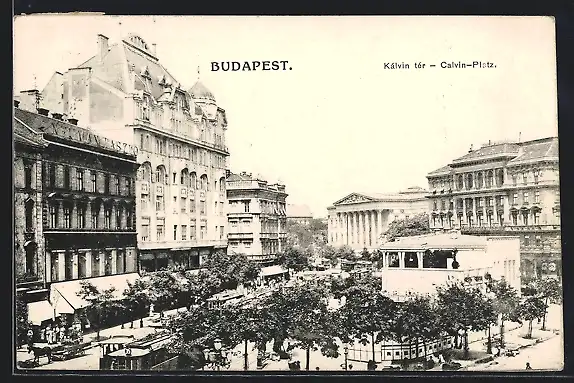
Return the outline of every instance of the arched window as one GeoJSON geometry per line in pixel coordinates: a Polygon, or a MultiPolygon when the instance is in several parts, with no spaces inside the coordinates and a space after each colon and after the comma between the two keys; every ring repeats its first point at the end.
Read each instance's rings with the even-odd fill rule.
{"type": "Polygon", "coordinates": [[[168,180],[165,168],[163,165],[159,165],[156,169],[156,173],[155,182],[159,183],[163,183],[167,184],[168,182],[168,180]]]}
{"type": "Polygon", "coordinates": [[[180,184],[185,186],[189,185],[189,173],[187,168],[185,168],[181,171],[180,184]]]}
{"type": "Polygon", "coordinates": [[[26,260],[26,273],[30,275],[35,275],[36,251],[37,247],[35,242],[27,242],[24,247],[25,251],[26,260]]]}
{"type": "Polygon", "coordinates": [[[464,180],[463,182],[463,175],[459,175],[458,178],[457,182],[457,186],[459,190],[463,189],[464,185],[463,184],[464,180]]]}
{"type": "Polygon", "coordinates": [[[477,186],[478,188],[482,188],[483,186],[483,173],[481,172],[479,172],[477,176],[477,186]]]}
{"type": "Polygon", "coordinates": [[[492,169],[487,172],[486,179],[486,186],[488,187],[492,187],[494,183],[494,177],[492,169]]]}
{"type": "Polygon", "coordinates": [[[466,175],[467,183],[467,188],[469,188],[469,189],[473,187],[473,174],[471,173],[466,175]]]}
{"type": "Polygon", "coordinates": [[[191,172],[190,175],[190,187],[194,189],[197,189],[198,187],[197,181],[197,177],[195,172],[191,172]]]}
{"type": "Polygon", "coordinates": [[[223,177],[220,178],[219,188],[221,193],[224,193],[225,191],[225,178],[223,177]]]}
{"type": "Polygon", "coordinates": [[[200,182],[201,186],[201,190],[208,191],[209,189],[209,184],[207,174],[206,176],[205,174],[201,176],[200,182]]]}
{"type": "Polygon", "coordinates": [[[140,167],[138,173],[138,179],[142,181],[149,182],[151,182],[151,178],[152,168],[150,163],[148,162],[144,162],[140,167]]]}
{"type": "Polygon", "coordinates": [[[34,212],[34,201],[31,199],[27,199],[25,202],[25,217],[26,231],[30,231],[33,230],[34,226],[33,222],[34,212]]]}
{"type": "Polygon", "coordinates": [[[500,186],[504,184],[504,173],[502,169],[498,169],[500,170],[497,170],[497,185],[500,186]]]}

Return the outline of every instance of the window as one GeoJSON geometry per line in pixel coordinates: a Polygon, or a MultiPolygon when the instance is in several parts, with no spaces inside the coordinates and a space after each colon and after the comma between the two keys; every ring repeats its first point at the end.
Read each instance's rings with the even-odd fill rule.
{"type": "Polygon", "coordinates": [[[76,170],[76,180],[77,178],[76,185],[77,183],[76,187],[78,191],[83,191],[84,189],[84,174],[82,169],[78,168],[76,170]]]}
{"type": "Polygon", "coordinates": [[[98,223],[97,225],[98,217],[98,210],[99,210],[97,205],[93,204],[91,208],[91,227],[94,229],[98,228],[98,223]]]}
{"type": "Polygon", "coordinates": [[[515,187],[517,184],[517,177],[516,175],[512,175],[512,182],[515,187]]]}
{"type": "Polygon", "coordinates": [[[71,219],[70,214],[71,212],[69,207],[67,206],[63,208],[64,218],[64,228],[69,229],[71,226],[71,219]]]}
{"type": "Polygon", "coordinates": [[[63,174],[64,178],[63,183],[64,181],[63,188],[68,189],[70,188],[70,169],[68,166],[64,165],[63,168],[63,174]]]}
{"type": "Polygon", "coordinates": [[[25,217],[26,231],[30,231],[33,230],[33,226],[34,206],[34,201],[29,199],[25,204],[25,217]]]}
{"type": "Polygon", "coordinates": [[[217,211],[218,201],[215,201],[214,204],[214,213],[217,214],[217,211]]]}
{"type": "Polygon", "coordinates": [[[181,228],[181,240],[186,241],[187,239],[187,225],[182,225],[181,228]]]}
{"type": "Polygon", "coordinates": [[[540,246],[542,243],[541,238],[542,237],[537,235],[535,238],[535,240],[536,246],[540,246]]]}
{"type": "Polygon", "coordinates": [[[192,240],[192,241],[196,240],[196,227],[195,222],[192,222],[190,226],[190,240],[192,240]]]}
{"type": "Polygon", "coordinates": [[[164,203],[163,196],[156,196],[156,211],[163,211],[164,209],[164,203]]]}
{"type": "Polygon", "coordinates": [[[146,195],[142,195],[140,199],[140,204],[142,211],[146,211],[147,210],[149,206],[148,205],[148,198],[150,198],[146,195]]]}
{"type": "Polygon", "coordinates": [[[529,202],[529,193],[527,192],[523,192],[523,200],[524,204],[528,204],[529,202]]]}
{"type": "Polygon", "coordinates": [[[174,225],[173,230],[173,240],[176,241],[177,239],[177,225],[174,225]]]}
{"type": "Polygon", "coordinates": [[[518,223],[517,214],[512,214],[512,221],[513,225],[517,225],[518,223]]]}
{"type": "Polygon", "coordinates": [[[220,240],[224,239],[224,226],[220,226],[220,240]]]}
{"type": "Polygon", "coordinates": [[[25,188],[32,188],[32,165],[28,164],[26,164],[24,170],[24,176],[25,188]]]}
{"type": "Polygon", "coordinates": [[[540,214],[541,213],[537,212],[536,213],[535,212],[533,216],[534,222],[535,226],[536,225],[540,224],[540,214]]]}
{"type": "Polygon", "coordinates": [[[483,207],[483,200],[482,198],[478,198],[478,207],[483,207]]]}
{"type": "Polygon", "coordinates": [[[200,240],[204,240],[206,236],[206,226],[202,225],[200,228],[200,240]]]}
{"type": "Polygon", "coordinates": [[[116,195],[120,195],[120,185],[119,176],[114,176],[115,188],[115,193],[116,195]]]}
{"type": "Polygon", "coordinates": [[[86,208],[85,206],[78,206],[77,209],[77,222],[78,228],[82,229],[85,228],[85,224],[86,208]]]}
{"type": "Polygon", "coordinates": [[[116,230],[122,229],[121,228],[121,212],[119,207],[117,207],[115,213],[115,226],[116,230]]]}
{"type": "Polygon", "coordinates": [[[249,206],[250,202],[249,201],[245,201],[247,202],[244,202],[244,212],[250,212],[249,210],[249,206]]]}
{"type": "Polygon", "coordinates": [[[104,177],[104,185],[105,185],[104,189],[104,193],[106,194],[110,194],[110,180],[111,182],[110,176],[109,174],[105,174],[104,177]]]}
{"type": "Polygon", "coordinates": [[[206,201],[200,201],[200,213],[201,215],[205,215],[206,211],[206,201]]]}
{"type": "Polygon", "coordinates": [[[523,173],[523,184],[527,184],[528,180],[528,176],[527,173],[523,173]]]}
{"type": "Polygon", "coordinates": [[[158,220],[158,222],[156,225],[156,235],[157,241],[163,241],[165,236],[164,229],[163,220],[158,220]]]}
{"type": "Polygon", "coordinates": [[[525,246],[529,246],[530,242],[529,244],[529,236],[524,236],[524,244],[525,246]]]}
{"type": "Polygon", "coordinates": [[[126,209],[126,224],[128,229],[132,229],[133,227],[133,214],[132,209],[133,208],[129,207],[127,208],[126,209]]]}
{"type": "Polygon", "coordinates": [[[194,199],[190,199],[190,204],[189,202],[190,208],[190,213],[194,213],[196,212],[196,208],[195,201],[194,199]]]}
{"type": "Polygon", "coordinates": [[[96,184],[97,186],[97,175],[95,172],[91,172],[90,177],[91,175],[91,183],[90,192],[95,193],[96,193],[97,189],[96,184]]]}
{"type": "Polygon", "coordinates": [[[529,218],[528,212],[524,212],[523,215],[523,223],[524,225],[528,225],[528,216],[529,218]]]}
{"type": "Polygon", "coordinates": [[[441,210],[445,210],[446,206],[446,204],[445,200],[441,200],[441,210]]]}
{"type": "Polygon", "coordinates": [[[125,179],[126,194],[129,196],[133,195],[132,194],[132,190],[131,178],[127,177],[125,179]]]}
{"type": "Polygon", "coordinates": [[[538,171],[534,171],[533,175],[534,179],[534,184],[538,184],[539,180],[540,172],[538,171]]]}
{"type": "Polygon", "coordinates": [[[533,202],[538,203],[540,202],[540,193],[541,192],[537,191],[534,193],[535,199],[536,200],[533,202]]]}
{"type": "Polygon", "coordinates": [[[177,177],[177,173],[174,172],[173,175],[173,179],[172,183],[175,184],[176,184],[177,177]]]}
{"type": "Polygon", "coordinates": [[[57,209],[55,205],[51,204],[49,207],[49,211],[50,223],[49,221],[50,228],[56,228],[57,226],[57,209]]]}
{"type": "Polygon", "coordinates": [[[56,174],[56,170],[55,165],[54,163],[46,165],[48,166],[49,182],[49,186],[53,188],[54,186],[55,188],[56,174]]]}
{"type": "Polygon", "coordinates": [[[174,196],[173,199],[173,212],[176,213],[177,213],[177,196],[174,196]]]}
{"type": "Polygon", "coordinates": [[[513,195],[513,205],[519,204],[518,203],[518,195],[519,194],[515,193],[513,195]]]}
{"type": "Polygon", "coordinates": [[[107,208],[105,208],[104,211],[104,225],[105,229],[111,229],[111,209],[107,208]]]}
{"type": "Polygon", "coordinates": [[[144,224],[141,225],[141,238],[142,242],[146,242],[150,240],[149,235],[150,237],[150,234],[149,221],[144,224]]]}

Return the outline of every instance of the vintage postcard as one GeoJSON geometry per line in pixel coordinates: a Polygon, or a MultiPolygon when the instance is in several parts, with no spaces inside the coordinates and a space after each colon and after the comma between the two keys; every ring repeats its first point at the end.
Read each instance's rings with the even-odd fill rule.
{"type": "Polygon", "coordinates": [[[390,371],[558,371],[563,369],[562,279],[555,28],[552,17],[191,17],[67,15],[16,16],[14,23],[13,153],[14,157],[14,371],[105,371],[270,372],[292,371],[384,374],[390,371]]]}

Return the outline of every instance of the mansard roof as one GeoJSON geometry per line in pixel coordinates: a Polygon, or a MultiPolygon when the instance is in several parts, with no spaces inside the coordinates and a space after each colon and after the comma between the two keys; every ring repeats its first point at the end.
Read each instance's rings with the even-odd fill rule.
{"type": "Polygon", "coordinates": [[[43,147],[47,146],[47,144],[39,133],[34,131],[28,127],[20,121],[14,117],[13,121],[14,133],[14,141],[22,144],[34,147],[43,147]]]}
{"type": "Polygon", "coordinates": [[[427,174],[427,177],[437,176],[446,175],[451,174],[449,173],[453,170],[452,169],[449,165],[446,165],[427,174]]]}
{"type": "Polygon", "coordinates": [[[510,161],[509,160],[509,165],[533,162],[544,160],[553,160],[558,161],[559,156],[558,147],[558,137],[550,137],[548,138],[524,142],[521,146],[522,149],[519,155],[510,161]]]}
{"type": "Polygon", "coordinates": [[[206,99],[210,100],[214,102],[216,101],[215,97],[211,91],[200,81],[198,80],[188,92],[192,97],[194,99],[206,99]]]}

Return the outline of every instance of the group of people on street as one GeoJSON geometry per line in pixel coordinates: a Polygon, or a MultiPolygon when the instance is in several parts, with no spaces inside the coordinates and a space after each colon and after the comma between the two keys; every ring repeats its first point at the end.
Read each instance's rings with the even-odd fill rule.
{"type": "MultiPolygon", "coordinates": [[[[62,321],[59,323],[55,322],[40,329],[37,335],[40,343],[46,343],[50,345],[64,342],[68,340],[73,340],[81,337],[82,333],[81,325],[78,320],[71,325],[67,325],[62,321]]],[[[30,349],[34,343],[35,334],[32,328],[30,328],[27,333],[27,343],[30,349]]]]}

